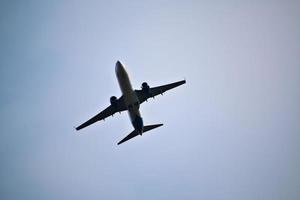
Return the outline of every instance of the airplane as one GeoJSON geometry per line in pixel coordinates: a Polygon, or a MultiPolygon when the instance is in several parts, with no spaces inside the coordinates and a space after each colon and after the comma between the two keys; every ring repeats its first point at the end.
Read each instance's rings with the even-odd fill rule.
{"type": "Polygon", "coordinates": [[[137,90],[133,90],[129,77],[123,65],[120,61],[117,61],[115,67],[115,71],[117,78],[122,94],[120,98],[114,96],[110,97],[110,105],[105,109],[98,114],[82,124],[75,128],[77,131],[86,127],[98,121],[104,120],[108,117],[113,115],[118,112],[120,113],[127,110],[134,130],[117,144],[119,145],[126,141],[131,139],[146,132],[159,127],[164,124],[157,124],[144,126],[143,121],[139,109],[141,104],[149,99],[161,94],[161,95],[168,90],[172,89],[186,83],[186,80],[184,80],[156,87],[150,87],[146,81],[142,83],[141,89],[137,90]]]}

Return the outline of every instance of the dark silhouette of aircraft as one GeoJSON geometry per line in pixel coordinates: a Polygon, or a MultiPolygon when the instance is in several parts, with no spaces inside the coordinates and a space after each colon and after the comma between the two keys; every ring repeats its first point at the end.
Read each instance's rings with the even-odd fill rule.
{"type": "Polygon", "coordinates": [[[156,87],[151,87],[145,82],[143,82],[140,90],[133,90],[130,81],[129,77],[124,67],[119,60],[117,62],[115,68],[116,75],[119,83],[120,88],[122,92],[122,96],[119,98],[112,96],[110,99],[110,105],[100,113],[93,117],[76,128],[77,131],[88,126],[98,121],[103,120],[108,117],[113,115],[118,112],[128,110],[129,116],[134,129],[133,131],[118,143],[118,145],[138,135],[142,135],[143,133],[151,130],[158,127],[162,126],[164,124],[157,124],[144,126],[143,121],[139,109],[141,104],[149,98],[153,98],[157,95],[162,94],[166,91],[186,83],[185,80],[180,81],[169,84],[156,87]]]}

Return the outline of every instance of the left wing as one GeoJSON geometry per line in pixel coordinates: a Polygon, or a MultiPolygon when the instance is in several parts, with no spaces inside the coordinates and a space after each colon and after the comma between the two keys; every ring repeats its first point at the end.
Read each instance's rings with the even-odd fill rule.
{"type": "Polygon", "coordinates": [[[128,109],[126,107],[125,105],[124,98],[122,95],[117,101],[116,99],[116,103],[107,107],[107,108],[102,111],[95,116],[90,119],[79,126],[75,128],[77,129],[75,130],[79,130],[88,126],[98,121],[104,120],[106,118],[116,113],[116,112],[120,112],[128,109]]]}
{"type": "Polygon", "coordinates": [[[183,81],[180,81],[169,84],[156,87],[149,88],[148,90],[135,90],[136,93],[139,99],[140,103],[140,104],[147,100],[149,98],[154,97],[160,94],[162,94],[167,91],[174,88],[186,83],[186,80],[181,80],[183,81]]]}

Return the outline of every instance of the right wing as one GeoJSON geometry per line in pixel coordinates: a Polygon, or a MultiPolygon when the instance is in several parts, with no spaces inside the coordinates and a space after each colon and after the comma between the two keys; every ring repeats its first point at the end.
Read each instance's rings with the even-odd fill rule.
{"type": "Polygon", "coordinates": [[[187,81],[184,80],[180,81],[172,83],[165,85],[149,88],[148,92],[143,91],[143,89],[141,90],[135,90],[136,93],[138,97],[141,104],[148,99],[152,97],[153,98],[158,95],[161,94],[162,94],[167,91],[174,88],[186,83],[186,82],[187,81]]]}
{"type": "Polygon", "coordinates": [[[104,120],[106,118],[116,113],[116,112],[120,112],[128,109],[126,107],[125,105],[124,98],[122,95],[116,102],[114,105],[111,105],[109,106],[98,114],[82,124],[80,126],[76,127],[76,130],[79,130],[88,126],[98,121],[104,120]]]}

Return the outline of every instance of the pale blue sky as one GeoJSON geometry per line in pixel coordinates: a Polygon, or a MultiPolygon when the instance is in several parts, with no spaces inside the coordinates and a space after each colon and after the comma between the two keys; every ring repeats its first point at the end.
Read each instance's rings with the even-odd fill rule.
{"type": "Polygon", "coordinates": [[[0,152],[1,159],[0,172],[0,199],[150,199],[176,199],[247,200],[260,199],[277,200],[281,199],[300,200],[300,103],[300,5],[299,1],[1,1],[0,6],[0,111],[1,129],[0,152]],[[142,105],[141,111],[145,124],[163,123],[165,125],[119,146],[115,144],[133,130],[126,112],[77,132],[73,128],[109,105],[110,95],[121,96],[114,70],[116,60],[121,60],[126,66],[134,87],[138,89],[145,80],[151,87],[187,78],[187,84],[142,105]]]}

